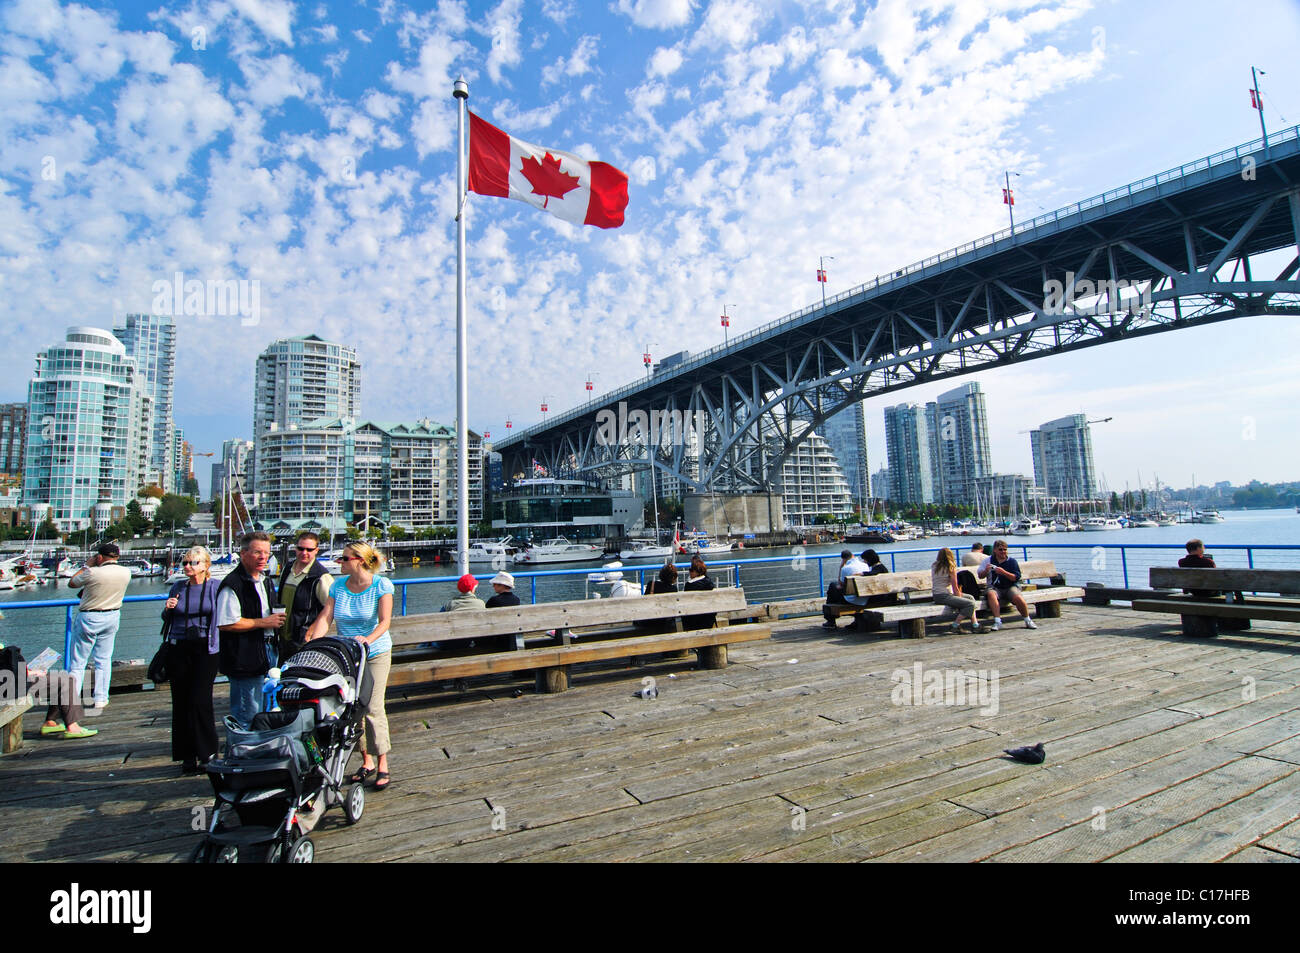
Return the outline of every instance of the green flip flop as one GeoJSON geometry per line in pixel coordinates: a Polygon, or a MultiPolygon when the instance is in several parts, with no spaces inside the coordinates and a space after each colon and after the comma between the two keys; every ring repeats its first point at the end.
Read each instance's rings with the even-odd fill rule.
{"type": "Polygon", "coordinates": [[[41,725],[40,734],[44,736],[66,733],[66,726],[61,724],[57,724],[55,725],[41,725]]]}
{"type": "Polygon", "coordinates": [[[91,729],[80,726],[76,731],[65,731],[63,735],[64,739],[82,739],[91,737],[98,734],[98,729],[91,729]]]}

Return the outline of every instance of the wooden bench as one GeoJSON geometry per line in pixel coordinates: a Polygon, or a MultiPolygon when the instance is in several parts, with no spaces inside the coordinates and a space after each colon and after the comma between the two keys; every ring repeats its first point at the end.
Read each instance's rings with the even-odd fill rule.
{"type": "Polygon", "coordinates": [[[30,695],[26,695],[19,699],[0,703],[0,753],[7,754],[17,750],[22,747],[22,732],[23,714],[33,707],[33,700],[30,695]]]}
{"type": "MultiPolygon", "coordinates": [[[[904,604],[872,606],[827,603],[822,607],[836,618],[845,615],[861,616],[868,624],[868,631],[884,623],[898,623],[900,637],[924,638],[926,621],[930,619],[956,618],[953,609],[931,600],[931,576],[929,569],[923,570],[850,577],[848,582],[856,596],[902,595],[904,604]]],[[[1083,588],[1066,586],[1051,560],[1027,560],[1020,563],[1022,577],[1021,592],[1027,604],[1035,605],[1038,618],[1056,618],[1060,616],[1062,602],[1069,598],[1083,598],[1083,588]],[[1033,579],[1049,580],[1049,585],[1041,586],[1026,582],[1033,579]]],[[[977,600],[977,614],[988,615],[987,604],[982,600],[977,600]]],[[[1013,608],[1008,601],[999,608],[1001,613],[1013,608]]],[[[973,572],[973,567],[963,567],[973,572]]]]}
{"type": "Polygon", "coordinates": [[[1171,593],[1161,599],[1135,599],[1131,607],[1138,611],[1180,614],[1183,635],[1195,637],[1215,637],[1221,627],[1227,629],[1248,629],[1251,620],[1267,620],[1300,623],[1300,602],[1293,597],[1300,596],[1300,570],[1210,568],[1168,568],[1154,567],[1149,570],[1150,585],[1155,589],[1191,590],[1223,594],[1211,596],[1171,593]],[[1276,594],[1282,598],[1257,598],[1258,593],[1276,594]],[[1250,598],[1236,598],[1240,593],[1252,593],[1250,598]]]}
{"type": "Polygon", "coordinates": [[[626,599],[583,600],[398,617],[393,619],[394,662],[388,685],[403,685],[520,671],[535,671],[538,691],[552,693],[568,689],[570,666],[577,663],[696,650],[701,668],[719,669],[727,665],[727,645],[770,638],[772,628],[767,624],[729,625],[729,613],[746,607],[743,589],[730,588],[701,592],[680,592],[626,599]],[[504,637],[515,641],[510,651],[481,651],[467,655],[471,642],[498,642],[504,637]],[[712,616],[711,627],[685,630],[683,617],[712,616]],[[419,646],[438,642],[437,654],[419,646]],[[638,630],[637,623],[651,628],[638,630]]]}

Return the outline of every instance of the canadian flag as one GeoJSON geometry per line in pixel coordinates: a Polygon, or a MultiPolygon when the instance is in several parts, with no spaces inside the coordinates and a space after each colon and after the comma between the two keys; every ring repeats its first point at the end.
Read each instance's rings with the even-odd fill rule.
{"type": "Polygon", "coordinates": [[[479,194],[518,199],[573,223],[609,228],[622,226],[628,200],[628,179],[624,173],[608,163],[585,160],[571,154],[528,143],[511,136],[471,112],[468,189],[479,194]]]}
{"type": "Polygon", "coordinates": [[[1261,101],[1262,97],[1257,97],[1256,91],[1253,88],[1249,90],[1252,108],[1262,111],[1262,103],[1261,101]]]}
{"type": "Polygon", "coordinates": [[[823,269],[817,269],[817,281],[823,283],[827,283],[827,272],[823,269]]]}
{"type": "Polygon", "coordinates": [[[1014,196],[1012,190],[1005,188],[1002,191],[1004,204],[1014,206],[1014,196]]]}

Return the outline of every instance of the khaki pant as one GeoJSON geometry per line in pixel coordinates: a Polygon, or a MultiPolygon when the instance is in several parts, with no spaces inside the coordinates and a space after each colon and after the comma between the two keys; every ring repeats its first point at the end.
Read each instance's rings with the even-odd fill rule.
{"type": "Polygon", "coordinates": [[[976,603],[974,599],[967,595],[958,596],[950,592],[935,594],[932,601],[953,609],[956,613],[958,620],[967,619],[974,622],[976,603]]]}
{"type": "Polygon", "coordinates": [[[385,705],[386,684],[390,673],[392,658],[390,651],[383,653],[367,662],[372,683],[371,697],[365,721],[365,732],[360,745],[362,753],[377,756],[386,755],[391,749],[385,705]]]}

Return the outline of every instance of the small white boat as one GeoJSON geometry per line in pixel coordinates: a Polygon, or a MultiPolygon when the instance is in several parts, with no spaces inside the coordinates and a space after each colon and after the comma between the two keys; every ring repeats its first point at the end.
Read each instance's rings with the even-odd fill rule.
{"type": "Polygon", "coordinates": [[[1083,531],[1102,531],[1121,530],[1124,528],[1117,518],[1111,517],[1093,516],[1084,519],[1082,525],[1083,531]]]}
{"type": "Polygon", "coordinates": [[[514,556],[514,563],[531,565],[555,563],[591,561],[603,558],[602,548],[594,545],[573,543],[562,537],[557,537],[535,545],[530,545],[514,556]]]}
{"type": "Polygon", "coordinates": [[[1019,520],[1010,531],[1012,535],[1024,536],[1043,535],[1047,530],[1043,523],[1036,519],[1028,518],[1019,520]]]}
{"type": "Polygon", "coordinates": [[[674,551],[672,545],[658,545],[655,541],[647,540],[632,540],[620,550],[619,558],[623,560],[636,559],[665,559],[672,556],[674,551]]]}
{"type": "Polygon", "coordinates": [[[1145,514],[1139,514],[1134,516],[1129,516],[1128,528],[1155,528],[1159,526],[1156,520],[1145,514]]]}
{"type": "Polygon", "coordinates": [[[1177,525],[1178,521],[1176,516],[1162,512],[1155,515],[1156,524],[1161,527],[1177,525]]]}
{"type": "Polygon", "coordinates": [[[500,566],[511,560],[517,552],[516,547],[509,545],[513,537],[507,536],[497,540],[481,540],[471,543],[467,550],[469,563],[482,563],[497,564],[500,560],[500,566]]]}
{"type": "Polygon", "coordinates": [[[119,557],[118,564],[130,570],[133,578],[145,578],[164,575],[165,571],[161,565],[151,563],[141,557],[119,557]]]}
{"type": "Polygon", "coordinates": [[[1217,523],[1221,523],[1225,521],[1223,516],[1216,509],[1207,509],[1201,511],[1193,517],[1193,521],[1204,524],[1217,523]]]}

